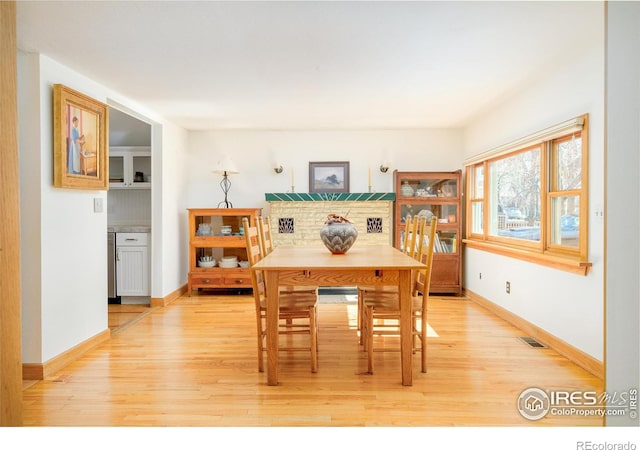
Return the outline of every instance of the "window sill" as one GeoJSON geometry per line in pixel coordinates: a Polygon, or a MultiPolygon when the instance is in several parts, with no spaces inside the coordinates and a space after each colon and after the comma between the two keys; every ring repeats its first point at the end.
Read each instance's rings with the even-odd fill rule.
{"type": "Polygon", "coordinates": [[[467,239],[462,240],[467,247],[475,249],[518,259],[532,263],[581,275],[586,275],[591,267],[592,263],[571,258],[552,255],[542,254],[535,252],[503,246],[485,242],[467,239]]]}

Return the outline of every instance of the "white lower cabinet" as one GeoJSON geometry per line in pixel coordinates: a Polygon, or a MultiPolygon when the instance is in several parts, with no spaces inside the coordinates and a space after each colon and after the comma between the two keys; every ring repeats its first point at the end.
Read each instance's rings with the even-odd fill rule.
{"type": "Polygon", "coordinates": [[[149,267],[148,238],[148,233],[116,233],[116,261],[117,283],[117,296],[150,296],[149,267]]]}

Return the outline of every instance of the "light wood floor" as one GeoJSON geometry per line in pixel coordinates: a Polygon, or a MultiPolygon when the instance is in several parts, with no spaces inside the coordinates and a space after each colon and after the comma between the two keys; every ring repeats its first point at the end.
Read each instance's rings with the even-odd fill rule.
{"type": "Polygon", "coordinates": [[[531,349],[517,339],[519,331],[467,299],[431,298],[429,322],[435,333],[429,344],[429,372],[420,374],[418,354],[414,366],[414,386],[404,387],[400,384],[399,352],[376,353],[376,374],[366,374],[366,356],[360,349],[355,328],[355,304],[320,304],[319,367],[317,374],[310,373],[309,356],[306,352],[280,352],[280,386],[266,386],[266,374],[257,372],[254,310],[251,296],[195,296],[181,298],[165,308],[157,308],[51,378],[38,382],[24,390],[24,426],[427,426],[510,426],[600,426],[603,420],[596,417],[548,416],[537,422],[530,422],[520,416],[516,408],[517,396],[526,388],[603,391],[603,382],[549,349],[531,349]]]}
{"type": "Polygon", "coordinates": [[[149,305],[139,304],[108,304],[108,326],[112,333],[118,332],[128,326],[132,324],[152,311],[152,309],[149,305]]]}

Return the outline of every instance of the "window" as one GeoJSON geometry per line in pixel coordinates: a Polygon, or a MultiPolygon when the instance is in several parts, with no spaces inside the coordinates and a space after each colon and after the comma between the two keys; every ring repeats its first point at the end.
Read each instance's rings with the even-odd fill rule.
{"type": "Polygon", "coordinates": [[[587,171],[586,166],[588,146],[587,135],[587,114],[482,155],[467,162],[467,238],[464,242],[469,246],[585,274],[590,265],[587,261],[587,171]]]}
{"type": "Polygon", "coordinates": [[[550,214],[550,238],[549,247],[561,250],[566,247],[567,250],[580,248],[580,217],[582,193],[582,140],[579,134],[575,134],[570,137],[557,139],[552,142],[551,165],[551,179],[549,192],[550,214]]]}
{"type": "MultiPolygon", "coordinates": [[[[541,158],[541,146],[538,145],[488,162],[489,173],[488,206],[490,214],[489,221],[490,226],[489,237],[513,239],[536,242],[540,242],[540,208],[541,180],[540,176],[541,158]]],[[[521,245],[531,246],[523,241],[521,245]]]]}

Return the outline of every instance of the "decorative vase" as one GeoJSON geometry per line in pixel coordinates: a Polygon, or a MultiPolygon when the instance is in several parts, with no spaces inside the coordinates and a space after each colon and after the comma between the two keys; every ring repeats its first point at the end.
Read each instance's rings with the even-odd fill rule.
{"type": "Polygon", "coordinates": [[[357,239],[357,230],[353,224],[349,223],[330,223],[325,225],[320,229],[320,234],[322,241],[326,247],[330,250],[332,254],[343,254],[348,251],[357,239]]]}
{"type": "Polygon", "coordinates": [[[408,181],[404,181],[400,188],[402,197],[413,197],[414,195],[414,191],[413,186],[409,185],[408,181]]]}

